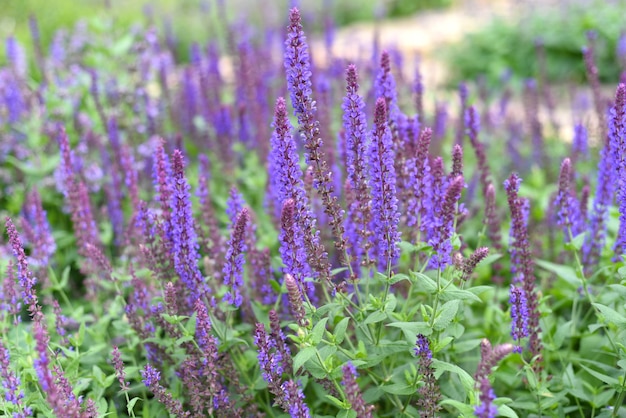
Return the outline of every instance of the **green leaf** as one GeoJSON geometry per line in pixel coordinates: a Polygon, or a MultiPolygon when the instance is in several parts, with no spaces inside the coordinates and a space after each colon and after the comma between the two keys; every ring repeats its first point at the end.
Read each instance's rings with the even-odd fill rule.
{"type": "Polygon", "coordinates": [[[142,399],[138,397],[134,397],[128,402],[127,407],[127,411],[129,415],[132,415],[132,412],[136,403],[142,399]]]}
{"type": "Polygon", "coordinates": [[[593,307],[594,306],[602,313],[608,322],[610,322],[616,325],[620,328],[626,326],[626,317],[613,309],[605,305],[598,303],[593,303],[593,307]]]}
{"type": "Polygon", "coordinates": [[[432,334],[432,330],[427,322],[393,322],[386,325],[389,327],[394,327],[402,329],[406,333],[414,337],[420,334],[424,334],[422,335],[428,336],[432,334]]]}
{"type": "Polygon", "coordinates": [[[535,261],[536,265],[546,270],[555,274],[560,278],[564,280],[569,284],[575,289],[579,287],[581,283],[581,281],[573,267],[557,264],[539,259],[535,261]]]}
{"type": "Polygon", "coordinates": [[[468,290],[457,289],[450,287],[444,291],[441,295],[442,300],[446,301],[453,300],[469,300],[477,302],[482,302],[482,300],[472,292],[468,290]]]}
{"type": "Polygon", "coordinates": [[[450,399],[445,399],[439,403],[442,405],[449,405],[457,409],[462,415],[467,416],[473,416],[474,414],[474,407],[472,406],[456,400],[450,399]]]}
{"type": "Polygon", "coordinates": [[[416,287],[424,290],[428,293],[433,294],[437,291],[437,284],[433,279],[422,273],[414,272],[417,279],[416,283],[416,287]]]}
{"type": "Polygon", "coordinates": [[[317,350],[315,347],[306,347],[298,352],[294,358],[293,363],[293,369],[295,373],[301,368],[304,363],[310,359],[316,354],[317,350]]]}
{"type": "Polygon", "coordinates": [[[345,336],[346,330],[349,324],[350,319],[351,318],[347,317],[341,320],[335,327],[334,332],[335,339],[337,343],[337,344],[341,344],[345,338],[345,336]]]}
{"type": "Polygon", "coordinates": [[[387,313],[385,312],[379,311],[375,311],[368,315],[368,316],[363,322],[364,325],[376,323],[384,321],[387,317],[387,313]]]}
{"type": "Polygon", "coordinates": [[[590,374],[595,377],[599,380],[610,385],[619,385],[619,382],[620,383],[618,379],[596,371],[582,364],[578,365],[590,374]]]}
{"type": "MultiPolygon", "coordinates": [[[[506,405],[499,405],[498,408],[498,415],[510,418],[519,418],[519,417],[515,411],[508,406],[506,405]]],[[[496,404],[497,400],[493,402],[496,404]]]]}
{"type": "Polygon", "coordinates": [[[316,323],[311,333],[311,341],[313,345],[318,345],[321,341],[324,334],[326,324],[328,320],[327,316],[316,323]]]}
{"type": "Polygon", "coordinates": [[[450,300],[443,305],[441,310],[438,314],[432,327],[436,330],[442,330],[449,326],[456,314],[460,305],[461,301],[457,300],[450,300]]]}
{"type": "Polygon", "coordinates": [[[458,366],[450,363],[444,362],[433,358],[433,365],[436,371],[445,371],[457,374],[467,392],[469,392],[473,390],[475,382],[472,376],[464,370],[458,366]]]}
{"type": "Polygon", "coordinates": [[[581,251],[584,241],[585,237],[585,233],[581,233],[573,238],[573,240],[565,244],[565,248],[569,250],[581,251]]]}
{"type": "Polygon", "coordinates": [[[326,394],[326,399],[332,404],[341,409],[345,409],[346,404],[345,406],[344,402],[333,396],[328,394],[326,394]]]}
{"type": "Polygon", "coordinates": [[[187,342],[195,340],[194,339],[194,337],[190,335],[188,336],[184,336],[177,339],[176,340],[176,345],[179,346],[187,342]]]}
{"type": "Polygon", "coordinates": [[[478,265],[479,266],[487,266],[494,263],[496,261],[503,257],[503,254],[499,254],[495,253],[497,254],[491,254],[484,258],[478,265]]]}
{"type": "Polygon", "coordinates": [[[392,284],[394,284],[400,282],[404,280],[409,281],[411,280],[409,276],[405,274],[395,274],[389,279],[389,283],[392,284]]]}
{"type": "Polygon", "coordinates": [[[398,383],[389,385],[382,386],[382,390],[389,394],[398,395],[409,395],[414,394],[416,390],[414,386],[403,383],[398,383]]]}

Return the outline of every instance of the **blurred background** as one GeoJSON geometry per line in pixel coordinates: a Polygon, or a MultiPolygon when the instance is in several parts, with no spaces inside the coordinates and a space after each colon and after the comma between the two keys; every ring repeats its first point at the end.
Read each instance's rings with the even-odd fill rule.
{"type": "Polygon", "coordinates": [[[334,54],[347,56],[371,47],[374,36],[378,37],[381,45],[394,44],[401,51],[422,60],[426,82],[440,86],[452,86],[463,80],[472,80],[484,76],[488,83],[495,84],[506,74],[515,80],[538,76],[538,52],[544,56],[547,81],[580,83],[585,80],[584,67],[581,57],[581,47],[587,43],[586,36],[592,31],[601,81],[616,81],[626,58],[626,1],[541,0],[368,0],[155,0],[146,2],[118,0],[0,0],[0,38],[14,35],[26,46],[30,45],[29,17],[34,16],[37,20],[43,48],[48,48],[58,29],[70,29],[82,24],[103,28],[112,26],[119,30],[132,30],[133,26],[156,26],[162,33],[176,40],[176,58],[182,61],[187,60],[191,41],[218,38],[224,42],[228,28],[224,22],[252,24],[257,27],[277,25],[287,17],[287,7],[296,4],[303,10],[308,35],[323,42],[324,33],[332,32],[334,54]]]}

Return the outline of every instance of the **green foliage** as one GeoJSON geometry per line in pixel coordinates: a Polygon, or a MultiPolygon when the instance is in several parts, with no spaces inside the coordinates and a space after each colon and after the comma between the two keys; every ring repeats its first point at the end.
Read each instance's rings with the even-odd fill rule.
{"type": "Polygon", "coordinates": [[[622,1],[613,2],[595,1],[590,4],[577,4],[565,6],[566,10],[556,9],[530,11],[520,17],[496,19],[476,32],[467,35],[459,44],[452,45],[442,54],[451,71],[451,84],[464,80],[473,80],[485,74],[491,83],[496,84],[504,72],[510,70],[515,77],[522,78],[538,77],[537,57],[535,45],[537,41],[543,42],[545,48],[548,80],[554,82],[568,82],[581,83],[586,81],[585,68],[581,56],[581,48],[587,44],[586,35],[587,31],[594,31],[597,36],[595,54],[601,80],[605,82],[617,80],[620,70],[620,64],[615,55],[617,41],[623,28],[623,17],[626,12],[626,4],[622,1]]]}

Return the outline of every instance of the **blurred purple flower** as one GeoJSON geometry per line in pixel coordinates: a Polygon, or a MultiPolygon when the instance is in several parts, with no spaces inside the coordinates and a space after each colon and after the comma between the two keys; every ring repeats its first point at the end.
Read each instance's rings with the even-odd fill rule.
{"type": "Polygon", "coordinates": [[[194,301],[208,293],[210,289],[205,284],[201,273],[198,267],[198,262],[200,258],[191,204],[190,187],[185,177],[183,155],[179,150],[175,150],[172,158],[173,162],[171,182],[172,188],[171,203],[171,221],[169,225],[169,235],[172,239],[173,247],[174,265],[177,273],[189,292],[189,307],[191,307],[194,301]]]}
{"type": "Polygon", "coordinates": [[[244,237],[250,217],[248,208],[243,208],[239,213],[232,227],[232,234],[228,244],[228,249],[226,255],[226,261],[223,270],[224,285],[231,287],[224,295],[223,300],[237,307],[241,306],[243,300],[241,289],[244,284],[243,277],[243,267],[245,262],[244,255],[245,246],[244,237]]]}
{"type": "Polygon", "coordinates": [[[385,99],[381,97],[376,100],[375,126],[372,132],[372,139],[369,151],[369,157],[372,215],[373,244],[376,249],[376,258],[380,271],[388,271],[396,262],[400,252],[398,245],[400,238],[398,227],[399,222],[398,201],[396,194],[396,175],[394,167],[394,155],[391,134],[388,126],[385,99]]]}

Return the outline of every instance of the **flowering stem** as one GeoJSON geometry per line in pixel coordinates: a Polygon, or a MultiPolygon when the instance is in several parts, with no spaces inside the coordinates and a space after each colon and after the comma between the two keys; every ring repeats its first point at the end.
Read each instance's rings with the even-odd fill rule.
{"type": "MultiPolygon", "coordinates": [[[[401,413],[405,413],[407,408],[408,408],[413,398],[416,391],[413,391],[409,396],[406,403],[401,410],[401,413]]],[[[415,387],[417,385],[419,376],[419,373],[416,369],[415,377],[411,387],[415,387]]]]}
{"type": "Polygon", "coordinates": [[[439,295],[441,291],[440,283],[441,279],[441,268],[437,268],[437,277],[436,284],[437,290],[435,294],[435,300],[434,298],[433,308],[431,316],[429,323],[430,328],[433,328],[435,320],[439,302],[439,295]]]}
{"type": "MultiPolygon", "coordinates": [[[[584,294],[589,301],[593,308],[599,321],[603,322],[600,317],[601,317],[601,313],[597,307],[595,306],[593,297],[589,291],[587,281],[585,276],[584,269],[577,250],[573,247],[572,251],[574,255],[576,267],[578,271],[578,274],[581,280],[584,294]]],[[[606,335],[616,355],[618,355],[619,351],[609,332],[607,332],[606,335]]],[[[573,236],[571,230],[571,228],[568,224],[568,234],[571,242],[573,242],[573,236]]]]}
{"type": "Polygon", "coordinates": [[[623,376],[618,398],[613,409],[612,417],[619,417],[618,413],[621,406],[624,401],[624,398],[626,394],[626,371],[623,376]]]}
{"type": "MultiPolygon", "coordinates": [[[[389,257],[387,264],[387,272],[386,276],[387,278],[384,292],[382,300],[382,306],[384,310],[387,297],[391,286],[390,282],[391,276],[391,257],[389,257]]],[[[379,344],[382,332],[382,327],[383,323],[382,321],[377,324],[377,328],[376,345],[379,344]]]]}

